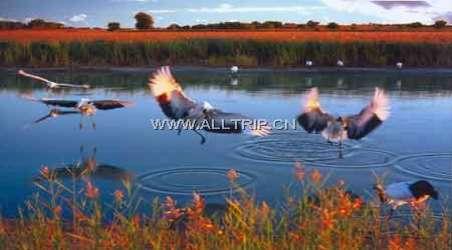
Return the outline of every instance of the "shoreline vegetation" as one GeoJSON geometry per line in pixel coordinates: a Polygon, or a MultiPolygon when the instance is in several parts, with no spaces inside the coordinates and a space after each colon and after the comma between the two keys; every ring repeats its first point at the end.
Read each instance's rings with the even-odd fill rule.
{"type": "Polygon", "coordinates": [[[0,67],[102,67],[138,67],[164,65],[185,65],[219,67],[235,65],[242,67],[305,67],[306,60],[313,61],[313,67],[335,67],[338,60],[344,61],[344,67],[395,67],[396,62],[402,62],[404,67],[414,67],[443,68],[452,67],[452,32],[445,31],[441,32],[323,32],[250,31],[218,31],[198,32],[194,31],[180,32],[161,31],[125,32],[89,31],[84,37],[84,31],[70,31],[51,30],[35,31],[15,30],[11,31],[0,31],[0,67]]]}
{"type": "Polygon", "coordinates": [[[0,249],[7,249],[130,249],[395,249],[448,249],[452,246],[451,223],[447,210],[441,215],[435,215],[427,208],[414,209],[410,214],[392,217],[373,201],[366,201],[346,190],[346,184],[342,182],[329,186],[325,185],[327,178],[315,169],[307,170],[297,162],[294,168],[294,182],[284,190],[285,201],[278,207],[272,207],[264,201],[258,202],[235,182],[240,176],[240,172],[232,169],[223,174],[229,180],[231,191],[225,198],[225,204],[208,204],[208,198],[203,198],[202,193],[193,193],[192,201],[182,206],[169,196],[162,200],[145,201],[139,198],[131,179],[123,179],[123,187],[110,194],[104,194],[91,179],[89,169],[73,176],[72,181],[58,179],[55,171],[43,166],[39,176],[34,181],[39,190],[21,211],[20,219],[0,219],[0,249]],[[151,203],[152,209],[147,213],[141,213],[136,209],[144,203],[151,203]],[[104,202],[107,195],[110,203],[104,202]]]}

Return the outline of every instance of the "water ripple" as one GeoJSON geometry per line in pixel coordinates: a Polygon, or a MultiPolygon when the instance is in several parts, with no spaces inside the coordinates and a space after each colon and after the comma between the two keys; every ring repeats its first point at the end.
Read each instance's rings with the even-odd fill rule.
{"type": "MultiPolygon", "coordinates": [[[[176,195],[190,195],[195,191],[202,193],[204,195],[215,195],[228,193],[231,189],[229,182],[226,176],[228,169],[214,168],[177,168],[146,173],[138,177],[137,180],[139,187],[144,190],[151,192],[176,195]]],[[[241,187],[244,188],[255,182],[256,178],[254,174],[244,171],[238,170],[239,174],[239,178],[236,180],[236,184],[241,187]]]]}
{"type": "Polygon", "coordinates": [[[435,180],[452,182],[452,153],[429,153],[427,154],[417,154],[404,156],[399,158],[396,164],[394,165],[396,169],[414,176],[435,180]]]}
{"type": "Polygon", "coordinates": [[[314,164],[321,167],[342,168],[366,168],[385,167],[395,163],[398,156],[394,153],[378,149],[366,147],[364,143],[360,141],[346,141],[342,147],[342,157],[339,158],[341,151],[338,145],[326,142],[321,136],[298,131],[290,132],[280,132],[264,138],[257,138],[249,140],[235,148],[234,152],[237,157],[250,160],[268,162],[291,163],[295,161],[300,161],[314,164]]]}

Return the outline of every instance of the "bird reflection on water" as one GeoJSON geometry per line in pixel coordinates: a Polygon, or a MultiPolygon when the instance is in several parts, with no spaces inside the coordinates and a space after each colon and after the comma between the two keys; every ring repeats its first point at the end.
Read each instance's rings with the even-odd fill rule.
{"type": "MultiPolygon", "coordinates": [[[[120,167],[112,165],[106,164],[99,164],[96,159],[97,148],[95,146],[92,150],[91,154],[87,156],[83,156],[84,148],[83,144],[80,147],[81,160],[75,163],[66,164],[61,167],[57,167],[49,169],[49,176],[55,179],[62,179],[62,180],[71,178],[74,179],[82,179],[91,178],[108,180],[123,181],[131,181],[133,178],[133,174],[130,172],[120,167]]],[[[35,178],[35,181],[43,181],[42,175],[35,178]]]]}

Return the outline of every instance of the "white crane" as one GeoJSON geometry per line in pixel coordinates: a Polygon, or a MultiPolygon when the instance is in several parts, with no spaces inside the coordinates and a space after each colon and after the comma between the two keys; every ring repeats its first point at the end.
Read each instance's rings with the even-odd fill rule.
{"type": "Polygon", "coordinates": [[[44,78],[39,76],[28,73],[22,70],[18,70],[18,75],[24,76],[30,78],[43,82],[47,87],[51,89],[66,88],[76,88],[89,89],[90,87],[90,85],[85,85],[87,84],[81,85],[71,84],[61,83],[57,83],[44,78]]]}
{"type": "MultiPolygon", "coordinates": [[[[23,97],[27,99],[33,101],[42,103],[48,106],[67,108],[71,109],[71,111],[64,111],[57,109],[52,109],[49,114],[35,121],[35,123],[38,123],[49,118],[53,118],[57,117],[61,115],[65,115],[77,113],[81,114],[83,116],[87,116],[89,117],[94,116],[97,110],[109,110],[121,108],[129,107],[133,105],[133,103],[129,101],[113,100],[90,100],[82,97],[80,101],[70,100],[52,99],[46,98],[38,99],[28,96],[23,97]]],[[[96,123],[92,122],[93,128],[95,128],[95,124],[96,123]]],[[[82,128],[82,122],[80,122],[80,128],[82,128]]]]}
{"type": "MultiPolygon", "coordinates": [[[[178,121],[194,121],[195,126],[191,129],[197,133],[201,138],[201,144],[205,143],[205,137],[197,130],[201,129],[213,133],[221,133],[236,134],[246,132],[256,136],[264,136],[270,134],[270,128],[267,126],[261,126],[258,124],[245,124],[245,121],[252,121],[249,117],[236,113],[226,113],[219,109],[215,108],[207,102],[202,102],[196,101],[187,96],[178,82],[173,77],[168,66],[157,70],[149,80],[148,84],[154,97],[165,115],[169,118],[178,121]],[[209,126],[197,126],[206,122],[210,123],[209,126]]],[[[179,126],[179,134],[182,128],[179,126]]]]}
{"type": "Polygon", "coordinates": [[[358,114],[346,116],[340,116],[336,117],[324,111],[320,106],[318,88],[312,88],[305,94],[303,108],[301,114],[297,118],[298,123],[309,133],[319,133],[330,142],[337,142],[341,145],[343,140],[350,139],[358,140],[366,136],[384,122],[388,118],[390,113],[389,110],[390,108],[388,96],[380,89],[376,87],[374,95],[369,104],[361,110],[358,114]]]}

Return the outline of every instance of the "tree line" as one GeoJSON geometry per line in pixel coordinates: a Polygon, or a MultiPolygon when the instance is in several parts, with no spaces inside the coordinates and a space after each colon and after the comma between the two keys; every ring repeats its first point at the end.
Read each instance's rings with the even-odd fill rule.
{"type": "Polygon", "coordinates": [[[17,21],[10,21],[6,20],[0,21],[0,28],[1,30],[22,29],[56,29],[65,28],[64,24],[57,22],[47,21],[43,19],[34,19],[26,23],[25,23],[17,21]]]}
{"type": "MultiPolygon", "coordinates": [[[[310,19],[308,22],[302,24],[298,23],[285,23],[278,21],[268,21],[260,22],[256,21],[252,22],[224,22],[205,24],[185,25],[181,25],[174,23],[169,25],[164,29],[171,30],[211,30],[234,29],[248,30],[265,29],[302,29],[306,28],[311,29],[317,29],[322,26],[321,23],[310,19]]],[[[64,24],[56,22],[47,21],[42,19],[34,19],[27,23],[24,23],[16,21],[0,21],[0,30],[11,29],[54,29],[65,28],[64,24]]],[[[150,14],[143,12],[139,12],[134,16],[135,20],[135,28],[138,30],[145,30],[154,29],[154,19],[150,14]]],[[[438,20],[432,25],[425,25],[420,22],[416,22],[405,24],[401,24],[389,25],[390,26],[395,26],[399,28],[410,28],[433,27],[439,29],[445,28],[448,25],[446,21],[442,20],[438,20]]],[[[112,31],[121,30],[121,24],[118,22],[109,22],[107,25],[107,30],[112,31]]],[[[323,26],[332,30],[340,29],[341,25],[335,22],[330,22],[323,26]]],[[[377,29],[388,25],[375,24],[369,24],[377,29]]],[[[357,24],[348,25],[353,29],[357,28],[357,24]]]]}

